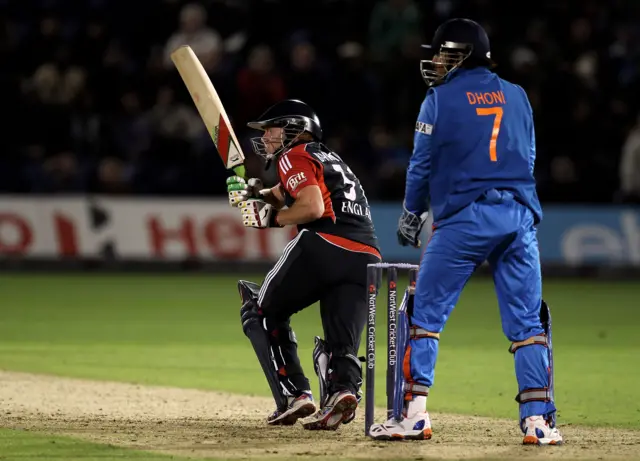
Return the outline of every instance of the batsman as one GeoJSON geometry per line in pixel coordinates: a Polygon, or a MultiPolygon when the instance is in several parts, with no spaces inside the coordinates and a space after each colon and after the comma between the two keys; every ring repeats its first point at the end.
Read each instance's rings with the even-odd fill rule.
{"type": "Polygon", "coordinates": [[[537,195],[534,174],[536,147],[532,109],[524,89],[499,77],[492,70],[489,37],[480,25],[468,19],[451,19],[438,28],[430,45],[424,45],[433,55],[420,63],[421,73],[429,88],[420,109],[414,133],[414,150],[408,167],[403,212],[397,227],[400,245],[420,246],[419,236],[430,207],[433,217],[433,232],[422,258],[409,322],[402,378],[393,419],[371,427],[370,434],[374,439],[429,439],[433,435],[427,407],[427,398],[434,381],[434,372],[440,341],[446,341],[444,327],[471,275],[486,260],[491,268],[504,333],[511,343],[509,351],[514,357],[518,391],[515,399],[519,406],[519,425],[524,435],[523,444],[555,445],[563,442],[557,427],[553,382],[553,360],[550,309],[542,298],[542,284],[536,228],[543,215],[537,195]]]}
{"type": "Polygon", "coordinates": [[[244,332],[252,344],[275,399],[277,409],[266,418],[269,425],[292,425],[302,418],[303,428],[310,430],[333,430],[353,420],[360,397],[362,378],[361,362],[357,355],[361,336],[367,317],[366,292],[367,265],[381,260],[367,199],[358,179],[344,161],[322,143],[322,129],[316,113],[306,104],[297,100],[286,100],[272,106],[257,120],[247,125],[263,133],[252,140],[254,152],[276,166],[279,180],[273,188],[264,188],[260,180],[233,176],[227,181],[230,205],[240,208],[244,226],[261,229],[297,225],[298,234],[286,246],[282,255],[260,285],[242,280],[237,283],[242,301],[241,318],[244,332]],[[318,410],[298,356],[296,337],[290,325],[291,315],[319,301],[325,339],[317,337],[313,354],[314,367],[320,381],[320,397],[318,410]]]}

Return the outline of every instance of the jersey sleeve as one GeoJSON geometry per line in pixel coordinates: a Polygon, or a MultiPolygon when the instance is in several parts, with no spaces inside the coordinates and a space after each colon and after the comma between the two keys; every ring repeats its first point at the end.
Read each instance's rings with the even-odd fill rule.
{"type": "Polygon", "coordinates": [[[279,158],[278,165],[278,173],[284,189],[295,199],[301,190],[305,187],[312,185],[318,185],[319,177],[319,171],[318,167],[311,158],[307,155],[289,152],[284,154],[279,158]]]}
{"type": "Polygon", "coordinates": [[[429,209],[429,185],[431,168],[432,140],[432,134],[435,127],[435,123],[437,115],[437,111],[435,99],[435,92],[429,91],[421,107],[416,124],[414,136],[414,147],[407,171],[406,181],[404,206],[409,211],[416,214],[420,214],[429,209]]]}
{"type": "Polygon", "coordinates": [[[533,117],[533,110],[526,92],[520,85],[515,85],[517,89],[519,89],[522,95],[524,105],[526,109],[527,125],[530,142],[529,159],[529,173],[533,175],[535,166],[536,156],[536,144],[535,129],[533,117]]]}
{"type": "Polygon", "coordinates": [[[533,176],[534,172],[536,159],[536,142],[535,129],[533,117],[533,111],[528,98],[525,92],[525,99],[527,104],[528,110],[527,116],[529,121],[530,148],[529,157],[529,171],[533,176]]]}

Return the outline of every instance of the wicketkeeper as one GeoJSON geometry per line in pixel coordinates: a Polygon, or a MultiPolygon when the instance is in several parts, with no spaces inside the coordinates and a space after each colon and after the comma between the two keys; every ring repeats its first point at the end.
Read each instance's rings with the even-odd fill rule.
{"type": "Polygon", "coordinates": [[[408,326],[410,339],[405,352],[405,378],[402,417],[371,427],[371,436],[378,439],[430,439],[432,432],[427,406],[427,397],[434,382],[434,372],[440,341],[447,342],[443,329],[465,285],[476,268],[486,261],[490,264],[497,293],[503,331],[511,344],[518,387],[519,421],[525,444],[559,444],[563,440],[555,425],[556,409],[553,388],[553,363],[550,310],[542,298],[542,286],[536,226],[543,218],[533,174],[536,150],[532,110],[525,91],[519,86],[500,78],[490,70],[493,66],[487,34],[479,24],[466,19],[453,19],[438,27],[430,47],[434,57],[421,62],[422,76],[430,86],[420,110],[415,130],[414,149],[407,175],[403,214],[399,223],[398,235],[401,245],[419,246],[418,238],[430,205],[434,219],[434,231],[423,256],[418,276],[413,308],[408,326]]]}

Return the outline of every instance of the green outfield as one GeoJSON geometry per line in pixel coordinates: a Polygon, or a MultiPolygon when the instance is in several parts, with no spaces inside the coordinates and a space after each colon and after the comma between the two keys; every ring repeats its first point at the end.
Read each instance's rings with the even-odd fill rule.
{"type": "MultiPolygon", "coordinates": [[[[212,275],[0,275],[0,369],[145,384],[155,384],[269,396],[269,391],[250,346],[241,329],[236,277],[212,275]]],[[[640,353],[640,284],[629,282],[570,281],[550,280],[545,284],[545,297],[552,308],[555,357],[556,398],[559,406],[559,420],[564,424],[640,428],[640,409],[635,405],[640,375],[637,364],[640,353]]],[[[436,381],[428,401],[432,411],[509,418],[517,417],[516,386],[508,341],[503,337],[493,287],[488,279],[476,278],[470,282],[441,338],[436,381]]],[[[317,306],[296,315],[293,319],[303,365],[318,390],[311,361],[314,335],[322,334],[317,306]]],[[[386,333],[384,305],[380,302],[378,320],[377,404],[384,405],[386,333]]],[[[31,444],[24,434],[2,431],[0,436],[17,453],[28,445],[20,459],[30,459],[47,445],[43,439],[31,444]]],[[[67,450],[71,450],[66,460],[82,447],[68,442],[67,450]]],[[[164,459],[133,453],[134,459],[164,459]]],[[[95,456],[103,459],[110,454],[98,451],[95,456]]],[[[247,279],[258,281],[260,277],[247,275],[247,279]]]]}
{"type": "Polygon", "coordinates": [[[88,443],[70,438],[48,435],[36,434],[12,430],[4,430],[0,428],[0,460],[40,461],[46,459],[57,459],[67,461],[112,461],[127,459],[138,461],[186,461],[186,459],[119,448],[109,445],[88,443]]]}

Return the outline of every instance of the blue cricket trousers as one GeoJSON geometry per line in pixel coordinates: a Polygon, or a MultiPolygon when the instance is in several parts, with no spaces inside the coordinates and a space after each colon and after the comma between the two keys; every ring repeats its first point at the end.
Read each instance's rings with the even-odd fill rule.
{"type": "MultiPolygon", "coordinates": [[[[503,332],[510,341],[517,342],[544,333],[540,318],[540,308],[542,300],[542,287],[538,245],[532,212],[514,199],[510,192],[491,189],[480,199],[452,216],[436,223],[436,228],[423,255],[419,271],[411,323],[433,333],[441,333],[465,285],[476,268],[486,261],[490,264],[498,300],[503,332]]],[[[520,348],[515,355],[515,369],[519,390],[545,388],[549,385],[549,352],[542,344],[520,348]]],[[[434,381],[434,370],[440,340],[427,337],[410,340],[410,372],[412,381],[430,387],[434,381]]],[[[520,418],[553,413],[556,409],[553,402],[534,401],[520,404],[520,418]]],[[[446,334],[440,339],[446,342],[446,334]]]]}

